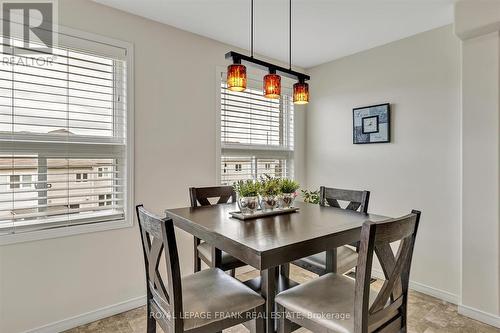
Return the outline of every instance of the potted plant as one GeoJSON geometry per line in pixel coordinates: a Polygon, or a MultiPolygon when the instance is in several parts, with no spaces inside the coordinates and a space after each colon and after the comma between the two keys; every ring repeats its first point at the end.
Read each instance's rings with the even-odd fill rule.
{"type": "Polygon", "coordinates": [[[280,193],[280,179],[271,177],[269,175],[265,175],[265,178],[261,177],[260,194],[260,206],[263,211],[272,210],[278,207],[278,196],[280,193]]]}
{"type": "Polygon", "coordinates": [[[237,202],[239,207],[242,214],[252,214],[256,211],[258,207],[260,187],[260,183],[252,180],[247,180],[245,181],[241,180],[234,184],[234,188],[238,196],[237,202]]]}
{"type": "Polygon", "coordinates": [[[284,178],[280,182],[280,193],[281,191],[280,200],[280,206],[283,208],[289,208],[292,206],[295,199],[297,195],[296,191],[299,189],[300,185],[296,181],[289,179],[284,178]]]}
{"type": "Polygon", "coordinates": [[[320,200],[319,190],[311,191],[305,190],[301,190],[303,198],[305,203],[319,204],[320,200]]]}

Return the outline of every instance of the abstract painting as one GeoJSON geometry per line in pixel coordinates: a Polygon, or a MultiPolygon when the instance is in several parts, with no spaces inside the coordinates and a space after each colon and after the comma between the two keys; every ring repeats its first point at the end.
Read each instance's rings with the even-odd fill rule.
{"type": "Polygon", "coordinates": [[[382,104],[357,108],[353,109],[353,144],[380,143],[390,142],[390,103],[382,104]]]}

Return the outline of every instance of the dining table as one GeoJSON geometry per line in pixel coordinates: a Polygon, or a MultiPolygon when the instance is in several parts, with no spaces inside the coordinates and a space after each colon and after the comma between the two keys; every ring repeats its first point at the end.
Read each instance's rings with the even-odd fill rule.
{"type": "Polygon", "coordinates": [[[166,209],[166,216],[172,219],[175,226],[212,245],[212,266],[219,267],[223,251],[260,271],[260,277],[243,282],[266,298],[266,333],[273,333],[276,329],[276,321],[273,314],[275,296],[281,291],[299,285],[289,277],[288,263],[326,250],[326,272],[336,272],[336,248],[345,245],[360,241],[361,227],[365,221],[381,221],[389,218],[384,216],[302,202],[295,202],[294,206],[298,208],[296,212],[243,220],[232,217],[230,213],[239,210],[236,203],[221,204],[208,206],[166,209]]]}

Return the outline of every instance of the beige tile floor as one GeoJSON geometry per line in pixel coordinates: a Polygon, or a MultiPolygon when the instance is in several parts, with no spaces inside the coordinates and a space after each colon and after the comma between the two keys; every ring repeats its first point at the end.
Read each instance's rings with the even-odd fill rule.
{"type": "MultiPolygon", "coordinates": [[[[500,329],[490,326],[463,316],[457,313],[457,306],[415,291],[410,291],[408,310],[409,314],[408,327],[408,333],[432,333],[436,332],[449,333],[453,332],[474,333],[500,333],[500,329]]],[[[66,331],[66,333],[146,333],[146,312],[145,307],[142,307],[110,317],[85,325],[66,331]]],[[[291,271],[291,275],[294,280],[302,283],[315,277],[315,275],[292,265],[291,271]]],[[[224,331],[224,333],[246,333],[248,332],[243,325],[239,325],[224,331]]],[[[258,275],[257,270],[242,274],[238,274],[238,278],[243,281],[258,275]]],[[[373,286],[380,287],[382,282],[376,281],[373,286]]],[[[308,331],[304,329],[300,329],[297,333],[307,333],[308,331]]],[[[163,331],[158,327],[156,331],[160,333],[163,331]]]]}

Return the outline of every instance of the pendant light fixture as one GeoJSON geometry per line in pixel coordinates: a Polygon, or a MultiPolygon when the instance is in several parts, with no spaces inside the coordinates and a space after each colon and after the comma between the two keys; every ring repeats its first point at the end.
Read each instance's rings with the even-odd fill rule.
{"type": "Polygon", "coordinates": [[[309,87],[308,83],[300,81],[299,82],[294,84],[293,87],[293,103],[301,105],[306,104],[309,102],[309,87]]]}
{"type": "MultiPolygon", "coordinates": [[[[234,91],[240,92],[245,90],[247,85],[247,80],[246,67],[241,64],[241,60],[237,58],[233,58],[233,64],[228,66],[227,71],[227,76],[226,80],[227,86],[229,90],[234,91]]],[[[251,0],[251,42],[250,40],[251,48],[251,58],[253,58],[253,0],[251,0]]]]}
{"type": "Polygon", "coordinates": [[[241,63],[244,61],[260,68],[267,70],[269,74],[265,75],[263,79],[263,85],[264,97],[272,99],[279,99],[281,92],[281,76],[276,73],[283,75],[299,81],[293,85],[293,102],[296,104],[306,104],[309,100],[309,88],[306,81],[311,79],[308,75],[292,70],[291,65],[291,41],[292,37],[291,22],[292,9],[291,4],[291,0],[289,0],[289,48],[289,68],[285,68],[271,63],[254,58],[254,7],[253,0],[251,0],[251,56],[247,56],[233,51],[226,53],[225,58],[232,59],[232,64],[227,67],[227,76],[226,81],[228,89],[234,91],[244,91],[247,86],[247,76],[246,67],[241,63]]]}
{"type": "Polygon", "coordinates": [[[241,64],[234,63],[234,64],[228,66],[227,71],[227,86],[229,90],[233,91],[240,92],[245,90],[247,85],[247,80],[246,67],[241,64]]]}
{"type": "MultiPolygon", "coordinates": [[[[293,103],[301,105],[309,103],[309,85],[305,82],[304,78],[299,78],[299,82],[295,83],[293,86],[293,103]]],[[[292,60],[291,61],[292,52],[292,0],[289,0],[289,65],[291,70],[291,66],[292,60]]]]}
{"type": "Polygon", "coordinates": [[[269,74],[265,75],[263,81],[264,98],[265,97],[271,99],[279,99],[281,94],[281,78],[280,76],[276,74],[275,70],[271,69],[269,74]]]}

